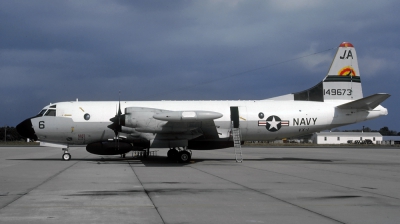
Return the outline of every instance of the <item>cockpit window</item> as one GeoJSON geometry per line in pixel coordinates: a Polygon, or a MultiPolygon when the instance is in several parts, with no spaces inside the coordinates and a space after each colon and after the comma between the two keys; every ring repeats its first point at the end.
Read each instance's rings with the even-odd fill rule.
{"type": "Polygon", "coordinates": [[[49,109],[48,109],[45,108],[41,110],[39,114],[34,117],[50,116],[56,116],[56,104],[54,104],[50,106],[49,109]]]}
{"type": "Polygon", "coordinates": [[[56,110],[52,109],[49,109],[45,114],[45,116],[56,116],[56,110]]]}
{"type": "Polygon", "coordinates": [[[44,109],[40,111],[40,113],[35,117],[42,117],[45,113],[47,109],[44,109]]]}

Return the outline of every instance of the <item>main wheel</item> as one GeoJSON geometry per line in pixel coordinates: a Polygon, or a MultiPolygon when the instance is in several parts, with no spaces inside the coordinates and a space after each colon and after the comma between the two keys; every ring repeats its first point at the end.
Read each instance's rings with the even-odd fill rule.
{"type": "Polygon", "coordinates": [[[191,156],[189,152],[187,151],[181,151],[179,152],[178,161],[182,163],[186,163],[190,162],[191,156]]]}
{"type": "Polygon", "coordinates": [[[70,160],[71,159],[71,155],[68,153],[64,153],[62,157],[63,160],[66,161],[70,160]]]}
{"type": "Polygon", "coordinates": [[[177,155],[178,155],[178,151],[174,148],[170,149],[167,153],[168,160],[169,159],[176,159],[177,155]]]}

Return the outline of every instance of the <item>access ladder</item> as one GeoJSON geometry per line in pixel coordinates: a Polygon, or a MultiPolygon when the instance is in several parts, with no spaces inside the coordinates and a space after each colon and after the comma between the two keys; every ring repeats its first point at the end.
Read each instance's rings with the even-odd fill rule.
{"type": "Polygon", "coordinates": [[[243,160],[242,156],[241,141],[241,137],[240,128],[234,128],[232,124],[232,135],[234,144],[235,152],[235,156],[236,162],[242,162],[243,160]]]}

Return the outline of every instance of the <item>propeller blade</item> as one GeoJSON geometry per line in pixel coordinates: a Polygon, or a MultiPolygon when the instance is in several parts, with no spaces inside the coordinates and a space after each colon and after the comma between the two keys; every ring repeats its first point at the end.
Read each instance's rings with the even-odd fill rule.
{"type": "Polygon", "coordinates": [[[107,127],[113,130],[115,134],[115,137],[118,138],[118,131],[119,133],[122,129],[122,126],[125,125],[125,115],[122,114],[121,107],[121,103],[119,98],[118,109],[116,109],[116,115],[112,118],[110,118],[110,121],[113,123],[107,126],[107,127]]]}
{"type": "Polygon", "coordinates": [[[122,130],[122,126],[126,125],[125,124],[125,116],[126,115],[122,114],[121,107],[121,102],[119,97],[118,108],[118,110],[116,107],[116,114],[114,117],[110,118],[111,124],[107,126],[109,128],[113,130],[115,135],[115,141],[117,150],[119,150],[119,132],[123,131],[122,130]]]}

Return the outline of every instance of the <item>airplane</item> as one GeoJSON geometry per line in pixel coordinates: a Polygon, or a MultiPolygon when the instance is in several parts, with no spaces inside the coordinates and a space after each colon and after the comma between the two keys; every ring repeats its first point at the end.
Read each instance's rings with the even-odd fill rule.
{"type": "Polygon", "coordinates": [[[72,159],[68,149],[70,145],[86,145],[87,152],[99,155],[124,155],[130,151],[143,150],[147,156],[151,148],[168,148],[167,157],[183,163],[190,162],[192,154],[191,150],[208,150],[226,148],[234,146],[232,130],[240,129],[240,145],[245,141],[264,141],[295,137],[376,118],[388,114],[388,110],[379,105],[391,95],[384,93],[378,93],[367,97],[363,96],[361,81],[356,52],[354,46],[347,41],[340,44],[327,74],[321,82],[311,88],[298,92],[271,98],[258,100],[221,101],[78,101],[62,102],[51,104],[43,108],[38,115],[27,119],[16,126],[17,130],[23,137],[40,141],[40,146],[59,147],[64,151],[62,159],[66,161],[72,159]]]}

